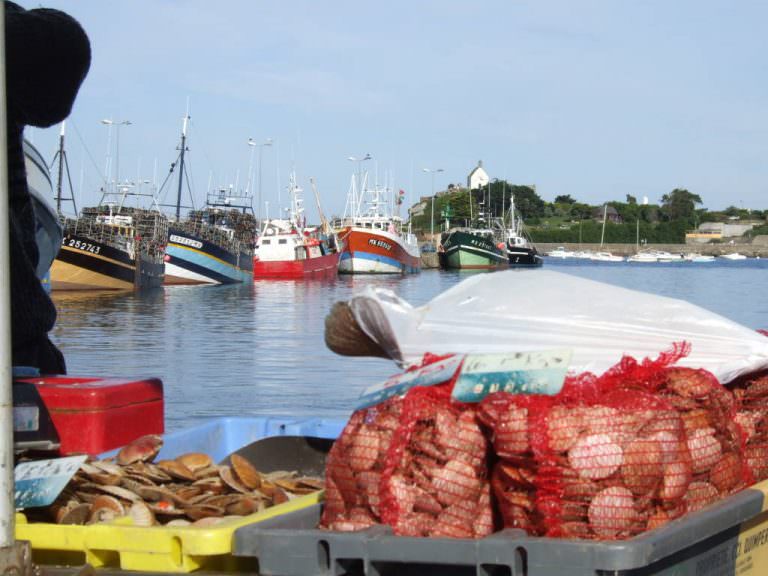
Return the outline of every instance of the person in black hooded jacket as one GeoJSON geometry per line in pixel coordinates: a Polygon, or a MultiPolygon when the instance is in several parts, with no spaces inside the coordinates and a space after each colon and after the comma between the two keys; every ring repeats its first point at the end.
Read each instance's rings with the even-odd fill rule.
{"type": "Polygon", "coordinates": [[[64,120],[69,114],[79,89],[90,67],[91,53],[88,36],[76,20],[64,12],[42,8],[27,10],[12,2],[4,0],[5,26],[10,238],[11,280],[12,365],[38,368],[42,374],[66,373],[63,355],[48,338],[48,332],[53,328],[57,312],[36,274],[39,254],[35,238],[36,226],[34,209],[27,185],[23,148],[23,131],[25,126],[48,127],[64,120]]]}

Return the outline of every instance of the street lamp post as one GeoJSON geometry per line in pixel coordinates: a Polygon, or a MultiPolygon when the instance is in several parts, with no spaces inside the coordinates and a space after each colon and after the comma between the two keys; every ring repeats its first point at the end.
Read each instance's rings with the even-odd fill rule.
{"type": "Polygon", "coordinates": [[[431,174],[431,208],[430,231],[430,238],[434,243],[434,202],[435,190],[434,192],[435,174],[437,173],[444,172],[444,169],[440,168],[434,169],[427,168],[423,168],[423,172],[431,174]]]}
{"type": "Polygon", "coordinates": [[[120,127],[126,125],[130,125],[133,123],[129,120],[116,121],[112,119],[102,119],[101,123],[110,127],[110,131],[112,126],[116,126],[116,142],[115,165],[115,180],[116,184],[119,184],[119,139],[120,127]]]}
{"type": "Polygon", "coordinates": [[[273,142],[272,138],[267,138],[263,143],[258,143],[251,138],[249,138],[247,145],[258,148],[257,165],[257,177],[258,181],[257,196],[257,219],[260,220],[261,202],[261,172],[262,174],[261,165],[262,151],[265,146],[272,146],[273,142]]]}

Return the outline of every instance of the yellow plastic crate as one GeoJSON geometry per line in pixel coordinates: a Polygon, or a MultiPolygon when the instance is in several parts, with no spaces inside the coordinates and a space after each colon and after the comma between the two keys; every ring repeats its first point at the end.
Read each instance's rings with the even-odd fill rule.
{"type": "Polygon", "coordinates": [[[33,560],[38,564],[77,565],[88,563],[97,568],[103,567],[142,571],[187,573],[197,570],[240,571],[254,571],[255,560],[247,558],[242,559],[232,556],[232,534],[238,528],[310,506],[320,501],[323,493],[319,492],[296,498],[258,513],[238,519],[229,520],[212,527],[162,527],[145,527],[133,526],[129,518],[124,517],[109,523],[86,525],[62,525],[46,523],[28,523],[23,513],[16,513],[16,539],[29,541],[33,551],[33,560]]]}

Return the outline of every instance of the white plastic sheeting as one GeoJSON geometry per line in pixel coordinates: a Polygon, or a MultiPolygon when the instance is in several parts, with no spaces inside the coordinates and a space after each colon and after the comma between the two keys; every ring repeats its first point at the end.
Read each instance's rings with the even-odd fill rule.
{"type": "Polygon", "coordinates": [[[618,362],[624,354],[640,359],[656,357],[676,342],[685,341],[691,344],[691,353],[677,365],[709,369],[723,384],[742,374],[768,367],[768,338],[756,331],[688,302],[632,290],[547,270],[507,271],[470,277],[420,307],[413,307],[389,289],[369,287],[348,301],[359,326],[399,364],[406,367],[419,362],[424,353],[496,353],[570,348],[573,352],[570,369],[574,372],[590,371],[599,374],[618,362]]]}

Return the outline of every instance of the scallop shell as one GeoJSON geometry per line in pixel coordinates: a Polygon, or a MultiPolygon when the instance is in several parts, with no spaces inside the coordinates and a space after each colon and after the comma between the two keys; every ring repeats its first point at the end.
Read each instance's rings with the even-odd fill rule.
{"type": "Polygon", "coordinates": [[[258,512],[260,508],[260,502],[250,498],[243,497],[225,507],[227,515],[228,514],[243,516],[249,515],[258,512]]]}
{"type": "Polygon", "coordinates": [[[203,504],[198,504],[185,507],[184,512],[187,517],[193,520],[197,520],[208,517],[220,517],[225,513],[225,509],[220,507],[203,504]]]}
{"type": "Polygon", "coordinates": [[[719,496],[717,488],[708,482],[699,482],[697,481],[690,484],[684,498],[687,512],[691,512],[699,510],[718,500],[719,496]]]}
{"type": "Polygon", "coordinates": [[[121,465],[126,465],[141,461],[152,461],[159,452],[163,444],[162,436],[153,434],[140,437],[122,448],[117,455],[117,462],[121,465]]]}
{"type": "Polygon", "coordinates": [[[711,467],[719,461],[722,456],[722,447],[715,435],[715,430],[712,428],[701,428],[693,430],[689,433],[687,443],[692,459],[693,472],[696,474],[708,471],[711,467]]]}
{"type": "Polygon", "coordinates": [[[194,473],[198,471],[212,466],[213,462],[211,457],[206,454],[194,452],[184,454],[174,459],[194,473]]]}
{"type": "Polygon", "coordinates": [[[83,487],[93,487],[97,490],[124,500],[135,501],[140,500],[140,497],[135,493],[119,486],[100,485],[95,484],[83,485],[83,487]]]}
{"type": "Polygon", "coordinates": [[[187,466],[176,460],[163,460],[156,463],[156,466],[161,470],[173,478],[180,480],[191,482],[196,480],[194,473],[187,466]]]}
{"type": "Polygon", "coordinates": [[[76,524],[81,525],[85,523],[89,516],[91,508],[91,504],[78,504],[73,506],[69,506],[63,509],[62,513],[58,515],[57,522],[60,524],[76,524]]]}
{"type": "Polygon", "coordinates": [[[115,497],[108,495],[98,495],[91,503],[91,513],[89,518],[89,522],[92,521],[94,516],[98,514],[102,510],[109,510],[112,514],[112,518],[118,517],[125,514],[125,509],[121,502],[115,497]]]}
{"type": "Polygon", "coordinates": [[[248,460],[237,454],[232,454],[230,461],[231,466],[240,482],[248,488],[251,489],[258,489],[261,484],[261,475],[259,472],[248,460]]]}
{"type": "Polygon", "coordinates": [[[637,438],[625,446],[623,454],[623,461],[621,472],[625,485],[636,495],[642,495],[653,489],[662,479],[663,471],[663,452],[657,440],[643,438],[637,438]]]}
{"type": "Polygon", "coordinates": [[[151,526],[155,524],[156,520],[154,514],[148,505],[143,502],[134,502],[131,507],[129,513],[135,526],[151,526]]]}
{"type": "Polygon", "coordinates": [[[597,494],[590,504],[588,511],[589,522],[592,529],[598,536],[610,538],[626,532],[632,528],[638,518],[635,502],[631,491],[621,486],[613,486],[603,490],[597,494]]]}
{"type": "Polygon", "coordinates": [[[233,473],[231,468],[227,466],[221,466],[219,470],[220,477],[223,482],[232,489],[238,492],[245,494],[249,492],[248,488],[243,485],[240,481],[236,479],[233,473]]]}
{"type": "Polygon", "coordinates": [[[623,463],[623,453],[621,447],[607,434],[602,434],[585,435],[577,441],[568,452],[568,459],[570,466],[584,478],[595,480],[609,478],[623,463]]]}

